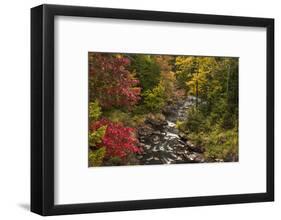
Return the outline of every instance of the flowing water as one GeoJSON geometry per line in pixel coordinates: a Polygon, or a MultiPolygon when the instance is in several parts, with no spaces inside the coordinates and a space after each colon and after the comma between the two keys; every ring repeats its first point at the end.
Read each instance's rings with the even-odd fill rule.
{"type": "Polygon", "coordinates": [[[194,104],[194,97],[188,97],[187,99],[176,104],[166,107],[168,108],[164,111],[165,117],[165,121],[158,121],[150,119],[146,120],[146,126],[138,129],[139,140],[143,149],[143,153],[138,156],[140,164],[163,164],[186,163],[205,162],[202,152],[198,152],[198,149],[188,142],[181,133],[176,127],[176,122],[186,119],[187,113],[188,108],[194,104]]]}

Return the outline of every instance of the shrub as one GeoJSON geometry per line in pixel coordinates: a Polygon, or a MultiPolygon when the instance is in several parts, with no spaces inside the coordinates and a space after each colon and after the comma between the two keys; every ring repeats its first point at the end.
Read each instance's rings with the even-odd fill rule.
{"type": "Polygon", "coordinates": [[[98,166],[102,165],[104,157],[106,153],[106,151],[105,147],[101,147],[96,150],[90,150],[89,153],[89,166],[98,166]]]}
{"type": "Polygon", "coordinates": [[[102,126],[98,128],[97,129],[90,132],[89,133],[89,146],[92,147],[96,147],[101,143],[106,131],[107,126],[102,126]]]}
{"type": "Polygon", "coordinates": [[[120,157],[116,156],[109,158],[105,165],[115,166],[124,165],[124,163],[120,157]]]}
{"type": "Polygon", "coordinates": [[[128,125],[130,123],[131,119],[130,114],[129,112],[125,112],[119,109],[116,109],[114,108],[104,112],[103,116],[107,118],[109,120],[113,122],[117,122],[116,123],[120,122],[126,125],[128,125]]]}
{"type": "Polygon", "coordinates": [[[206,149],[205,156],[208,158],[217,158],[222,159],[228,161],[228,160],[233,161],[238,154],[238,132],[234,129],[226,131],[218,129],[215,129],[210,135],[207,140],[208,147],[206,149]]]}
{"type": "Polygon", "coordinates": [[[118,157],[122,159],[123,159],[130,153],[137,153],[141,151],[137,146],[138,141],[136,137],[135,136],[135,132],[134,128],[126,127],[124,127],[122,123],[112,122],[107,119],[99,119],[101,120],[95,122],[91,124],[90,128],[92,131],[96,131],[103,127],[106,127],[106,130],[101,142],[96,145],[99,147],[105,147],[106,151],[106,153],[105,157],[108,159],[114,157],[118,157]]]}
{"type": "Polygon", "coordinates": [[[146,115],[144,114],[138,114],[140,115],[136,115],[132,116],[132,118],[130,124],[132,127],[137,127],[145,122],[146,118],[146,115]]]}
{"type": "Polygon", "coordinates": [[[177,120],[176,123],[176,128],[181,131],[184,132],[186,132],[186,122],[177,120]]]}
{"type": "Polygon", "coordinates": [[[164,87],[160,84],[157,84],[159,85],[152,89],[154,90],[147,90],[144,94],[144,103],[147,109],[148,109],[153,112],[160,112],[163,108],[165,104],[165,91],[164,87]]]}
{"type": "Polygon", "coordinates": [[[194,107],[192,107],[188,112],[187,120],[186,121],[185,125],[188,130],[188,131],[193,132],[197,132],[205,128],[204,123],[206,119],[207,118],[204,118],[203,114],[194,107]]]}
{"type": "Polygon", "coordinates": [[[218,126],[215,126],[212,131],[208,132],[197,132],[189,133],[188,136],[189,140],[196,145],[201,146],[205,148],[204,156],[208,159],[221,159],[225,161],[236,161],[238,158],[238,133],[237,129],[226,130],[222,129],[218,126]]]}
{"type": "Polygon", "coordinates": [[[101,109],[97,100],[93,102],[90,102],[89,105],[89,118],[92,122],[92,120],[96,120],[100,117],[101,113],[101,109]]]}
{"type": "MultiPolygon", "coordinates": [[[[137,112],[136,107],[130,112],[125,112],[121,110],[117,109],[113,109],[109,111],[104,112],[104,116],[109,120],[116,123],[121,122],[123,125],[131,127],[136,127],[140,124],[141,124],[145,121],[146,115],[142,113],[140,112],[142,111],[137,112]]],[[[140,107],[142,106],[137,106],[140,107]]]]}
{"type": "Polygon", "coordinates": [[[102,138],[104,137],[106,129],[106,126],[103,126],[93,131],[90,131],[89,134],[89,153],[88,157],[89,161],[89,166],[99,166],[103,163],[103,159],[104,159],[106,153],[106,149],[100,145],[102,142],[102,138]]]}

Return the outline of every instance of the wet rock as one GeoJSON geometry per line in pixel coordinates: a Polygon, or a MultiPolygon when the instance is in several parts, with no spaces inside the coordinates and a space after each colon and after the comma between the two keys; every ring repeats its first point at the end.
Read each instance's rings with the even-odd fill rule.
{"type": "Polygon", "coordinates": [[[151,127],[147,126],[141,126],[143,127],[139,127],[137,130],[139,136],[147,136],[151,135],[154,131],[151,127]]]}
{"type": "Polygon", "coordinates": [[[177,128],[175,127],[169,127],[168,126],[167,131],[171,133],[178,134],[179,132],[177,128]]]}
{"type": "Polygon", "coordinates": [[[170,156],[174,159],[177,159],[179,157],[175,154],[173,153],[172,152],[170,156]]]}
{"type": "Polygon", "coordinates": [[[204,153],[205,152],[205,148],[201,146],[192,146],[194,147],[189,147],[188,149],[193,152],[200,153],[204,153]]]}
{"type": "Polygon", "coordinates": [[[201,146],[196,146],[190,142],[188,141],[186,141],[186,145],[190,151],[198,153],[204,153],[205,152],[205,148],[201,146]]]}
{"type": "Polygon", "coordinates": [[[161,164],[161,161],[157,160],[152,160],[149,164],[153,165],[154,163],[154,165],[161,164]]]}
{"type": "Polygon", "coordinates": [[[152,152],[158,152],[159,150],[158,146],[154,146],[152,149],[152,152]]]}
{"type": "Polygon", "coordinates": [[[194,147],[194,144],[189,141],[186,141],[186,145],[189,147],[194,147]]]}
{"type": "Polygon", "coordinates": [[[227,162],[234,162],[238,161],[238,156],[236,155],[228,154],[225,159],[224,161],[227,162]]]}
{"type": "Polygon", "coordinates": [[[196,163],[200,163],[205,162],[205,160],[202,154],[194,153],[190,153],[192,154],[184,154],[183,156],[190,162],[196,163]]]}
{"type": "Polygon", "coordinates": [[[148,162],[154,159],[153,158],[152,156],[148,158],[146,158],[146,162],[147,160],[148,162]]]}
{"type": "Polygon", "coordinates": [[[149,118],[145,120],[145,123],[151,125],[154,129],[161,130],[162,130],[164,126],[168,125],[167,121],[158,119],[159,120],[155,119],[149,118]]]}
{"type": "Polygon", "coordinates": [[[175,128],[176,126],[177,125],[173,122],[169,121],[166,122],[168,123],[167,126],[171,128],[175,128]]]}
{"type": "Polygon", "coordinates": [[[151,139],[151,142],[155,145],[159,144],[160,142],[160,137],[157,135],[152,135],[150,139],[151,139]]]}
{"type": "Polygon", "coordinates": [[[172,152],[173,150],[174,149],[170,146],[168,145],[166,146],[167,152],[172,152]]]}
{"type": "Polygon", "coordinates": [[[161,133],[161,131],[156,130],[155,132],[154,130],[152,134],[157,135],[163,135],[164,134],[165,136],[165,133],[161,133]]]}
{"type": "Polygon", "coordinates": [[[163,110],[162,112],[166,115],[169,116],[176,116],[177,114],[177,106],[171,104],[171,105],[166,106],[163,110]]]}
{"type": "Polygon", "coordinates": [[[197,155],[194,160],[198,163],[202,163],[206,161],[205,160],[202,154],[197,154],[197,155]]]}
{"type": "Polygon", "coordinates": [[[141,138],[143,137],[139,138],[139,140],[142,144],[143,143],[146,141],[145,138],[141,138]]]}
{"type": "Polygon", "coordinates": [[[151,145],[144,145],[144,148],[149,150],[151,147],[151,145]]]}
{"type": "Polygon", "coordinates": [[[167,132],[166,135],[168,137],[171,139],[179,139],[179,136],[176,134],[171,132],[167,132]]]}
{"type": "Polygon", "coordinates": [[[145,124],[139,127],[137,131],[138,138],[140,142],[139,146],[143,149],[142,156],[138,156],[139,162],[141,164],[164,164],[187,163],[194,163],[205,162],[202,152],[204,152],[202,148],[195,146],[191,143],[186,140],[186,135],[180,132],[176,127],[176,122],[180,118],[185,119],[187,110],[191,102],[181,101],[170,105],[166,107],[163,111],[166,117],[155,118],[151,117],[145,120],[145,124]]]}
{"type": "Polygon", "coordinates": [[[180,139],[179,138],[178,143],[184,146],[186,145],[185,142],[186,141],[184,141],[180,139]]]}
{"type": "Polygon", "coordinates": [[[184,155],[186,153],[185,150],[179,149],[181,150],[178,150],[176,151],[178,155],[184,155]]]}
{"type": "Polygon", "coordinates": [[[187,138],[185,133],[181,132],[178,133],[180,134],[178,134],[180,138],[184,141],[187,141],[187,138]]]}
{"type": "Polygon", "coordinates": [[[139,148],[141,148],[145,147],[145,144],[140,142],[138,144],[139,148]]]}
{"type": "Polygon", "coordinates": [[[175,160],[173,160],[169,158],[162,158],[162,160],[161,161],[165,164],[170,164],[175,160]]]}
{"type": "Polygon", "coordinates": [[[179,141],[179,139],[175,138],[171,138],[173,139],[169,139],[168,143],[171,147],[175,148],[174,147],[180,144],[179,141]]]}

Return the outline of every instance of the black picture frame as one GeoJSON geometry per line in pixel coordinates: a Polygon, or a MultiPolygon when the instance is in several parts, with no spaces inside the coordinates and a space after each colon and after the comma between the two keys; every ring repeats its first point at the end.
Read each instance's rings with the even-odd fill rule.
{"type": "Polygon", "coordinates": [[[52,215],[103,212],[133,210],[166,208],[211,205],[241,203],[274,201],[274,19],[266,18],[241,17],[231,16],[197,14],[150,11],[104,8],[50,5],[41,5],[31,9],[31,211],[45,216],[52,215]],[[266,135],[267,139],[266,154],[266,192],[262,193],[210,196],[160,199],[94,203],[80,204],[58,205],[54,204],[54,16],[71,16],[138,20],[193,23],[196,24],[209,24],[252,27],[265,27],[267,35],[266,50],[266,76],[267,96],[266,135]]]}

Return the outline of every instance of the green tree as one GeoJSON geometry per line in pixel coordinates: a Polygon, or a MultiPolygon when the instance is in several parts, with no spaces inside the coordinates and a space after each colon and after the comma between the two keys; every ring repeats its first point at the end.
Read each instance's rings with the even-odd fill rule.
{"type": "Polygon", "coordinates": [[[193,77],[193,75],[197,70],[198,65],[197,58],[198,57],[188,56],[177,56],[175,62],[175,66],[176,72],[175,77],[176,75],[177,82],[180,88],[185,89],[187,94],[189,92],[189,88],[186,83],[193,77]]]}
{"type": "Polygon", "coordinates": [[[142,88],[142,93],[145,93],[147,90],[152,89],[160,82],[160,71],[161,71],[160,67],[156,61],[156,57],[151,55],[131,55],[127,57],[129,57],[131,61],[131,69],[134,73],[135,71],[136,76],[139,80],[142,88]]]}
{"type": "Polygon", "coordinates": [[[174,67],[173,63],[175,60],[173,56],[163,55],[158,55],[157,57],[156,55],[156,60],[161,69],[160,76],[160,83],[163,88],[165,89],[164,94],[163,94],[166,101],[167,102],[174,102],[178,95],[176,92],[177,88],[176,87],[176,79],[175,74],[173,71],[173,67],[174,67]]]}
{"type": "Polygon", "coordinates": [[[160,112],[164,106],[165,104],[165,90],[163,85],[160,84],[151,90],[147,90],[144,94],[144,103],[147,109],[148,109],[153,112],[160,112]]]}
{"type": "Polygon", "coordinates": [[[178,57],[176,60],[177,80],[181,86],[185,88],[187,95],[191,95],[196,97],[196,107],[190,108],[188,114],[186,121],[182,124],[181,129],[187,132],[190,140],[192,140],[199,145],[203,145],[206,149],[206,157],[225,159],[229,157],[236,158],[238,150],[238,58],[214,57],[178,57]]]}

